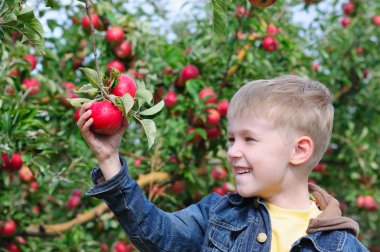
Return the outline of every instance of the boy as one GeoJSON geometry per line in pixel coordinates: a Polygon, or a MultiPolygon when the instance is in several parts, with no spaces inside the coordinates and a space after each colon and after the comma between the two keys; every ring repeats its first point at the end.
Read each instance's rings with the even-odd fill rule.
{"type": "Polygon", "coordinates": [[[114,213],[129,238],[140,251],[276,251],[369,251],[355,238],[359,230],[358,224],[349,218],[342,217],[338,201],[317,186],[308,184],[308,177],[312,169],[320,160],[328,145],[331,135],[334,110],[331,93],[320,83],[293,76],[282,76],[274,79],[253,81],[240,88],[231,100],[227,115],[229,146],[227,156],[236,180],[237,193],[232,193],[223,197],[216,194],[207,196],[199,202],[180,211],[172,213],[164,212],[148,201],[135,181],[130,178],[125,160],[118,155],[118,149],[125,127],[112,136],[97,136],[90,131],[91,119],[90,103],[83,105],[78,125],[84,138],[95,155],[100,165],[91,172],[95,186],[86,193],[104,200],[114,213]]]}

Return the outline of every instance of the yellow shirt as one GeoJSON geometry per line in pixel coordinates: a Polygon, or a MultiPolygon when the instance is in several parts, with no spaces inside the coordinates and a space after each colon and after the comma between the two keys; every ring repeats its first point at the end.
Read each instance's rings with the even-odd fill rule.
{"type": "Polygon", "coordinates": [[[315,218],[321,212],[313,201],[310,206],[307,210],[294,210],[281,208],[266,202],[266,205],[269,211],[270,218],[271,222],[272,233],[271,248],[271,252],[289,252],[293,243],[301,237],[306,235],[306,231],[311,218],[315,218]]]}

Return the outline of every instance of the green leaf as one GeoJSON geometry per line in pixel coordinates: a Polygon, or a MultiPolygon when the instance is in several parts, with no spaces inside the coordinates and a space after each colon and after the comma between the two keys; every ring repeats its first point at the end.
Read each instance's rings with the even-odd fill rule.
{"type": "Polygon", "coordinates": [[[79,68],[87,77],[93,87],[98,88],[100,88],[99,83],[97,72],[93,69],[89,68],[79,68]]]}
{"type": "Polygon", "coordinates": [[[142,89],[145,90],[146,89],[145,84],[143,80],[139,80],[141,81],[136,81],[136,85],[138,90],[142,89]]]}
{"type": "Polygon", "coordinates": [[[49,7],[54,8],[55,6],[55,1],[53,0],[46,0],[46,7],[49,7]]]}
{"type": "Polygon", "coordinates": [[[74,93],[79,94],[87,94],[91,96],[96,96],[99,92],[99,88],[94,87],[90,84],[85,84],[87,85],[83,85],[79,90],[74,90],[74,93]]]}
{"type": "Polygon", "coordinates": [[[7,15],[6,14],[5,18],[1,19],[0,22],[0,26],[1,24],[5,25],[5,24],[9,25],[14,22],[17,21],[17,16],[13,13],[11,13],[7,15]]]}
{"type": "Polygon", "coordinates": [[[140,115],[147,116],[153,115],[161,111],[165,104],[163,100],[160,101],[160,102],[150,108],[146,110],[141,112],[140,115]]]}
{"type": "Polygon", "coordinates": [[[27,7],[23,9],[22,9],[18,16],[17,15],[17,19],[22,25],[23,23],[24,27],[19,29],[20,32],[24,35],[22,43],[23,42],[27,40],[31,41],[40,51],[43,54],[45,54],[44,43],[44,33],[42,24],[35,17],[33,12],[34,8],[35,7],[27,7]]]}
{"type": "Polygon", "coordinates": [[[134,100],[132,96],[128,93],[127,93],[125,94],[121,98],[123,105],[124,110],[123,108],[125,114],[123,115],[127,115],[132,108],[134,104],[134,100]]]}
{"type": "Polygon", "coordinates": [[[148,140],[148,146],[149,150],[153,145],[155,140],[156,134],[156,126],[153,120],[148,119],[144,119],[139,122],[141,123],[143,127],[148,140]]]}
{"type": "Polygon", "coordinates": [[[198,80],[190,80],[186,82],[185,87],[188,92],[189,92],[190,96],[194,99],[198,99],[198,91],[197,93],[198,88],[196,87],[200,86],[200,84],[198,80]]]}
{"type": "Polygon", "coordinates": [[[213,34],[219,37],[223,36],[225,32],[226,28],[226,12],[227,6],[225,2],[225,0],[212,0],[211,3],[212,3],[213,15],[213,34]]]}
{"type": "Polygon", "coordinates": [[[152,101],[153,97],[152,93],[149,90],[145,89],[138,89],[134,97],[138,99],[139,108],[140,107],[146,102],[149,104],[152,101]]]}
{"type": "Polygon", "coordinates": [[[67,99],[73,107],[78,108],[82,106],[83,104],[88,102],[92,100],[85,98],[74,98],[70,99],[71,98],[67,99]]]}

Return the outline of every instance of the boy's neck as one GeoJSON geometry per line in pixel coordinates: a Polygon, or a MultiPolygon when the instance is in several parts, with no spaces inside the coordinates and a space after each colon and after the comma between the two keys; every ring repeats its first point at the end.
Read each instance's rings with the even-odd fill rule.
{"type": "Polygon", "coordinates": [[[307,210],[310,206],[311,202],[308,188],[307,184],[305,185],[299,185],[296,187],[289,187],[283,190],[283,191],[272,196],[267,198],[263,199],[270,204],[274,205],[281,208],[297,210],[307,210]]]}

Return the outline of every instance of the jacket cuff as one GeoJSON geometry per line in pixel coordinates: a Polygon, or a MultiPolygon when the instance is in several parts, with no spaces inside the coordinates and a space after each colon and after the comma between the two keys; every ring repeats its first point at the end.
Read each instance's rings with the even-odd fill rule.
{"type": "Polygon", "coordinates": [[[128,167],[124,158],[120,156],[120,160],[122,167],[118,174],[117,174],[110,179],[101,183],[96,182],[100,179],[103,178],[103,174],[99,166],[96,166],[91,172],[91,178],[93,182],[94,186],[86,192],[87,197],[88,196],[93,196],[97,198],[102,198],[100,194],[114,190],[118,188],[129,178],[128,173],[128,167]]]}

